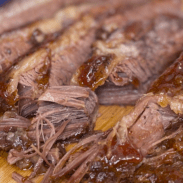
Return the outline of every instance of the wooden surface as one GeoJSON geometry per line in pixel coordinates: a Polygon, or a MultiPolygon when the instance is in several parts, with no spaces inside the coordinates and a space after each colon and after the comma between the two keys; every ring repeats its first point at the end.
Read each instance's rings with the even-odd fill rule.
{"type": "MultiPolygon", "coordinates": [[[[100,105],[99,112],[95,128],[95,130],[107,130],[115,125],[124,115],[128,114],[133,107],[110,106],[101,106],[100,105]]],[[[17,172],[24,176],[26,176],[30,174],[31,172],[30,170],[26,171],[23,171],[14,166],[11,166],[7,164],[6,159],[6,154],[1,153],[0,162],[0,183],[15,183],[15,182],[11,177],[12,172],[16,171],[17,172]]],[[[40,182],[42,177],[41,176],[37,178],[34,182],[38,183],[40,182]]],[[[70,146],[66,148],[68,149],[72,146],[70,146]]]]}

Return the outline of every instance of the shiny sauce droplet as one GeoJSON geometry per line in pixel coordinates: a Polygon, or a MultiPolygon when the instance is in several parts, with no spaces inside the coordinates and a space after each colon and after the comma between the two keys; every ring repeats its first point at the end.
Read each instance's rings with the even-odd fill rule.
{"type": "Polygon", "coordinates": [[[80,86],[84,86],[89,87],[94,90],[105,81],[107,72],[108,72],[108,66],[109,66],[111,61],[113,58],[113,56],[112,55],[108,55],[106,56],[94,56],[82,65],[79,69],[79,71],[78,82],[80,86]]]}
{"type": "Polygon", "coordinates": [[[111,146],[109,147],[105,145],[103,148],[103,154],[100,155],[99,161],[97,161],[93,162],[89,171],[90,182],[94,183],[95,182],[103,182],[101,183],[109,182],[113,182],[117,181],[117,178],[122,177],[127,177],[131,175],[135,169],[136,165],[137,165],[141,162],[143,158],[141,154],[131,143],[127,142],[120,144],[118,142],[116,137],[116,135],[112,141],[111,146]],[[108,150],[108,153],[110,150],[111,154],[110,157],[106,156],[108,150]]]}

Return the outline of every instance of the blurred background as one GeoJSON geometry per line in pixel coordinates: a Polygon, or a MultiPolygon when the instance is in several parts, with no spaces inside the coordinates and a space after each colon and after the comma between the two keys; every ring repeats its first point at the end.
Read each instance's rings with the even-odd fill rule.
{"type": "Polygon", "coordinates": [[[1,6],[6,3],[10,1],[11,0],[0,0],[0,6],[1,6]]]}

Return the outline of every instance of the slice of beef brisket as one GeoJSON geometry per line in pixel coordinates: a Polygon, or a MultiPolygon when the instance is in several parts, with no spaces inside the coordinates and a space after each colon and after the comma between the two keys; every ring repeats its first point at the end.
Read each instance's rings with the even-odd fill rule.
{"type": "Polygon", "coordinates": [[[51,69],[50,78],[49,82],[50,86],[55,86],[59,85],[68,84],[72,75],[79,66],[86,60],[89,55],[91,51],[91,44],[93,43],[95,36],[94,37],[95,30],[95,26],[96,26],[95,22],[92,17],[86,16],[82,18],[83,19],[72,26],[61,36],[53,43],[51,43],[48,47],[51,49],[52,53],[52,58],[51,69]]]}
{"type": "Polygon", "coordinates": [[[182,25],[183,19],[179,16],[170,14],[162,15],[161,14],[151,19],[144,21],[133,21],[128,23],[120,29],[115,31],[105,40],[96,41],[93,46],[93,56],[78,69],[72,79],[72,83],[90,87],[94,90],[97,88],[96,92],[99,98],[99,103],[104,104],[134,104],[137,99],[144,93],[146,92],[149,85],[171,62],[180,52],[182,48],[183,42],[181,42],[183,36],[182,25]]]}
{"type": "Polygon", "coordinates": [[[32,48],[36,47],[42,43],[43,43],[50,40],[48,39],[54,39],[57,35],[56,33],[60,32],[65,28],[75,21],[78,20],[81,15],[85,12],[86,13],[91,7],[92,9],[92,4],[83,4],[85,5],[76,6],[72,6],[62,9],[55,14],[53,18],[38,21],[27,26],[4,34],[0,37],[0,73],[4,72],[11,66],[20,59],[17,59],[20,57],[24,55],[29,52],[32,48]]]}
{"type": "MultiPolygon", "coordinates": [[[[17,62],[23,58],[20,58],[32,50],[36,49],[40,44],[47,42],[52,41],[67,27],[77,20],[86,13],[90,13],[95,16],[98,14],[101,15],[109,9],[109,3],[84,3],[77,6],[69,6],[62,9],[57,12],[52,18],[40,20],[26,26],[1,35],[0,40],[0,73],[4,72],[11,66],[16,62],[17,62]]],[[[112,8],[111,12],[114,9],[112,8]]]]}
{"type": "MultiPolygon", "coordinates": [[[[54,15],[56,11],[65,6],[68,6],[72,4],[79,4],[87,2],[94,3],[102,2],[106,2],[106,0],[54,0],[39,0],[35,1],[19,0],[11,0],[10,2],[1,7],[0,8],[0,20],[1,24],[0,29],[0,34],[3,34],[2,33],[16,28],[21,27],[35,21],[45,18],[49,18],[54,15]]],[[[133,0],[125,1],[127,0],[123,0],[119,3],[123,3],[123,4],[128,6],[132,6],[146,2],[146,0],[138,0],[140,1],[133,0]]],[[[109,4],[114,2],[111,0],[107,0],[109,4]]]]}
{"type": "Polygon", "coordinates": [[[66,1],[64,0],[40,0],[36,1],[18,0],[14,0],[0,8],[0,22],[1,20],[0,34],[1,34],[6,31],[17,28],[24,25],[43,18],[48,18],[50,17],[64,5],[66,1]]]}
{"type": "Polygon", "coordinates": [[[52,51],[52,59],[50,81],[49,80],[50,86],[54,86],[66,84],[69,84],[71,78],[73,74],[76,70],[89,56],[91,52],[91,46],[95,39],[95,33],[97,29],[100,25],[103,20],[116,10],[125,8],[124,2],[116,0],[110,3],[101,3],[94,7],[90,9],[86,15],[82,17],[82,19],[66,30],[63,35],[62,35],[53,43],[48,46],[52,51]]]}
{"type": "MultiPolygon", "coordinates": [[[[21,140],[20,135],[23,139],[23,134],[20,132],[24,129],[28,129],[28,128],[31,124],[30,120],[27,119],[18,115],[16,112],[10,111],[8,111],[4,113],[0,120],[0,145],[0,150],[7,151],[7,152],[11,149],[16,148],[18,149],[21,145],[21,140]],[[17,130],[18,128],[18,132],[17,130]]],[[[25,140],[25,144],[27,141],[28,140],[25,140]]]]}

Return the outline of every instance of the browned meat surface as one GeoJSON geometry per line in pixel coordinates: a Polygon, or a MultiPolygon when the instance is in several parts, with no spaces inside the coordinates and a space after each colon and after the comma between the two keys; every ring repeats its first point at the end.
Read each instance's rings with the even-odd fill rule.
{"type": "Polygon", "coordinates": [[[17,139],[19,139],[20,130],[18,131],[17,132],[17,128],[23,129],[27,129],[31,124],[30,120],[27,119],[20,116],[15,113],[17,112],[9,112],[7,111],[3,116],[0,121],[0,150],[8,151],[13,148],[20,146],[22,145],[18,142],[21,141],[17,139]]]}
{"type": "Polygon", "coordinates": [[[134,183],[141,182],[166,182],[169,180],[173,182],[182,182],[183,178],[182,173],[182,162],[183,158],[182,149],[182,144],[183,140],[182,135],[182,118],[183,113],[182,102],[182,90],[183,72],[182,68],[183,60],[183,53],[153,84],[149,93],[144,95],[136,104],[135,108],[126,116],[123,117],[116,125],[111,132],[103,134],[93,135],[84,139],[67,153],[62,158],[54,169],[52,174],[55,179],[59,181],[62,177],[71,173],[72,175],[67,182],[71,182],[78,183],[84,181],[93,182],[130,182],[134,183]]]}
{"type": "MultiPolygon", "coordinates": [[[[7,104],[7,106],[14,106],[18,100],[19,104],[19,113],[26,117],[34,114],[35,110],[37,110],[36,99],[44,92],[48,85],[52,86],[68,84],[71,77],[73,73],[85,60],[88,56],[90,52],[90,47],[94,39],[94,35],[95,21],[90,16],[85,16],[82,20],[76,23],[72,26],[62,35],[55,41],[47,44],[46,46],[27,56],[10,69],[5,77],[6,78],[2,78],[1,91],[1,97],[7,104]]],[[[1,110],[7,110],[3,105],[1,110]]]]}
{"type": "Polygon", "coordinates": [[[0,8],[0,19],[1,23],[0,30],[0,34],[4,33],[2,32],[8,31],[12,29],[18,28],[28,24],[34,21],[46,18],[48,18],[52,17],[55,13],[57,11],[62,8],[62,7],[70,4],[74,4],[84,2],[83,0],[39,0],[35,1],[19,0],[12,0],[12,1],[8,3],[0,8]]]}
{"type": "Polygon", "coordinates": [[[50,39],[54,39],[54,37],[58,36],[56,33],[59,32],[65,28],[76,20],[81,16],[81,14],[85,12],[90,8],[93,6],[88,4],[89,5],[73,6],[67,7],[57,12],[53,18],[38,21],[32,24],[22,28],[3,34],[0,38],[0,73],[4,72],[11,66],[16,62],[19,57],[24,55],[29,52],[32,48],[36,47],[40,44],[50,39]],[[55,36],[54,35],[55,32],[55,36]]]}
{"type": "Polygon", "coordinates": [[[39,19],[46,18],[50,17],[66,3],[66,0],[40,0],[36,1],[18,0],[14,0],[4,6],[1,7],[0,12],[0,20],[1,24],[0,29],[0,34],[4,32],[12,29],[17,28],[24,25],[39,19]]]}
{"type": "MultiPolygon", "coordinates": [[[[0,36],[0,73],[8,69],[11,65],[17,61],[19,57],[24,55],[30,51],[33,48],[44,42],[48,42],[48,41],[53,39],[57,36],[58,32],[60,33],[65,28],[77,20],[82,16],[87,13],[96,16],[97,14],[101,18],[99,15],[110,14],[110,12],[115,13],[115,5],[119,9],[129,8],[136,5],[145,3],[142,0],[137,3],[137,2],[132,0],[128,2],[116,0],[111,2],[110,0],[106,2],[100,1],[95,2],[93,1],[83,1],[84,3],[80,5],[76,6],[68,6],[58,11],[53,10],[52,14],[51,11],[43,16],[41,14],[46,11],[42,9],[36,14],[40,14],[40,18],[38,17],[34,20],[38,20],[32,24],[27,24],[30,22],[26,22],[27,25],[18,29],[5,33],[0,36]],[[45,19],[39,20],[41,18],[49,18],[45,19]],[[51,13],[49,17],[48,13],[51,13]]],[[[58,10],[60,6],[57,4],[69,4],[82,2],[82,0],[75,0],[77,1],[70,0],[68,1],[64,0],[44,1],[39,1],[35,4],[32,2],[27,2],[24,0],[15,0],[4,8],[0,9],[0,14],[6,9],[5,17],[10,18],[13,14],[12,9],[12,5],[15,9],[20,7],[20,11],[24,11],[20,6],[26,6],[25,10],[26,9],[31,9],[25,12],[27,15],[21,18],[34,18],[33,15],[29,16],[29,14],[36,5],[38,9],[43,5],[51,9],[54,7],[58,10]],[[9,8],[11,12],[8,13],[7,7],[9,8]],[[48,5],[51,4],[51,6],[48,5]]],[[[6,24],[13,26],[10,22],[7,19],[6,24]]],[[[17,23],[14,26],[19,26],[18,21],[12,21],[17,23]]],[[[34,17],[36,15],[35,10],[34,8],[34,17]]],[[[0,26],[6,26],[4,23],[0,26]]],[[[4,30],[1,28],[0,33],[4,30]]],[[[13,20],[15,18],[13,15],[13,20]]]]}
{"type": "Polygon", "coordinates": [[[174,0],[176,1],[168,0],[158,1],[154,0],[156,1],[148,1],[148,3],[143,4],[140,6],[135,6],[130,9],[126,10],[125,10],[105,20],[101,28],[98,32],[98,34],[97,34],[99,39],[104,39],[104,40],[114,31],[126,25],[127,22],[144,20],[152,18],[157,15],[160,14],[165,14],[169,13],[176,14],[180,14],[180,10],[181,2],[178,0],[174,0]]]}
{"type": "MultiPolygon", "coordinates": [[[[154,15],[156,17],[145,20],[127,22],[122,28],[115,28],[115,30],[110,30],[111,26],[115,26],[115,21],[110,23],[111,25],[106,25],[112,33],[107,38],[102,32],[102,40],[97,40],[93,45],[93,53],[91,58],[82,65],[80,67],[72,79],[72,84],[77,84],[89,87],[96,91],[97,95],[98,95],[100,104],[134,104],[136,100],[146,92],[150,84],[172,61],[180,52],[182,50],[183,42],[181,41],[183,36],[182,26],[183,18],[174,14],[161,14],[155,4],[158,11],[150,12],[149,17],[154,15]]],[[[120,18],[115,15],[116,25],[119,27],[119,22],[117,18],[120,18]]],[[[139,15],[138,19],[143,18],[144,17],[139,15]]]]}
{"type": "MultiPolygon", "coordinates": [[[[17,28],[37,20],[50,17],[63,6],[67,6],[71,4],[79,4],[87,2],[91,2],[98,3],[99,1],[104,2],[104,0],[39,0],[35,1],[19,0],[12,0],[4,6],[0,7],[0,20],[1,24],[0,29],[0,34],[1,34],[6,31],[17,28]]],[[[147,1],[145,0],[131,0],[129,1],[123,0],[118,1],[128,6],[143,3],[147,1]]],[[[114,2],[112,0],[108,0],[109,4],[114,2]]]]}
{"type": "MultiPolygon", "coordinates": [[[[90,52],[90,46],[94,39],[94,32],[95,22],[92,17],[84,16],[82,20],[76,23],[67,30],[63,35],[59,36],[57,40],[49,43],[35,52],[27,56],[11,68],[6,75],[5,78],[2,78],[1,91],[1,95],[2,99],[5,99],[8,105],[13,105],[20,99],[19,103],[21,108],[19,109],[21,114],[22,108],[26,108],[33,103],[32,99],[38,98],[44,91],[50,83],[51,86],[55,85],[59,85],[68,84],[69,80],[73,73],[86,58],[90,52]],[[72,50],[72,54],[67,54],[71,52],[72,50]],[[79,43],[81,45],[78,47],[79,43]]],[[[27,114],[23,115],[27,117],[27,114]]]]}
{"type": "Polygon", "coordinates": [[[52,43],[48,46],[52,51],[52,57],[51,70],[49,83],[51,86],[55,86],[59,85],[68,84],[73,73],[78,67],[81,64],[86,60],[89,55],[91,51],[91,44],[93,43],[95,36],[94,37],[95,29],[95,25],[96,25],[94,20],[92,17],[86,16],[88,17],[83,17],[83,19],[79,22],[78,22],[67,30],[64,34],[53,43],[52,43]]]}

